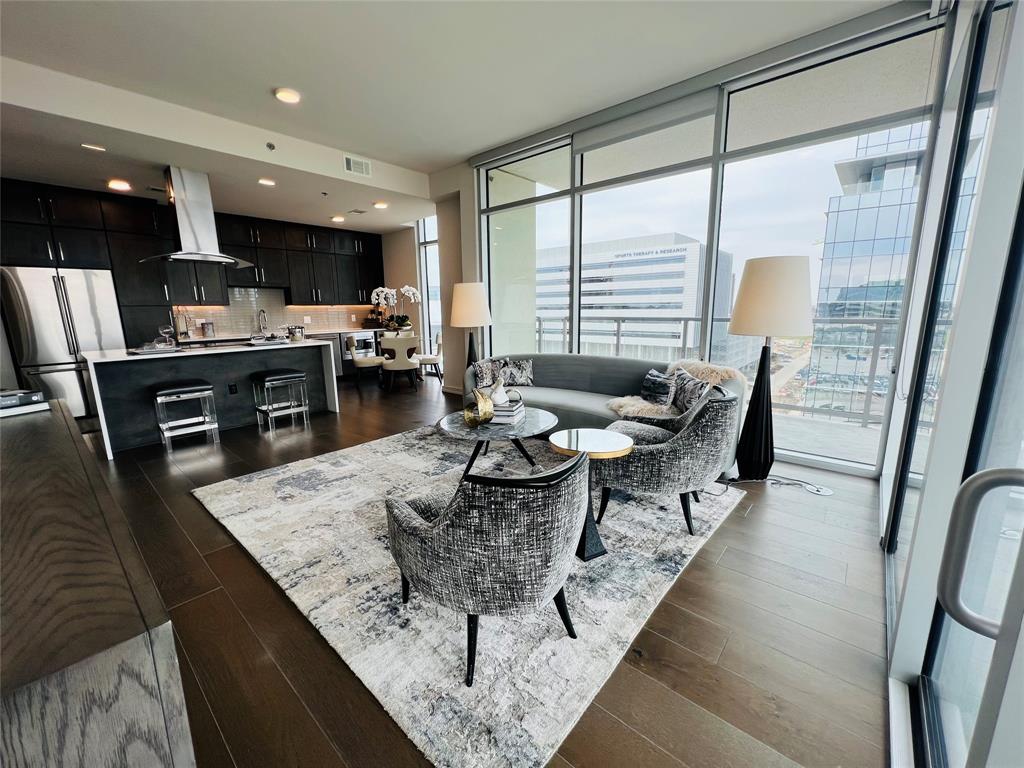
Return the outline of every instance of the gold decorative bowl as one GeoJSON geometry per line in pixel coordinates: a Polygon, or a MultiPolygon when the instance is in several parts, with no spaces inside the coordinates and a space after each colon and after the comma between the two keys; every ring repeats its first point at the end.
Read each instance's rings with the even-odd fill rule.
{"type": "Polygon", "coordinates": [[[491,421],[494,415],[492,399],[478,388],[474,388],[473,393],[476,401],[475,405],[468,406],[463,410],[464,419],[467,425],[474,428],[491,421]]]}

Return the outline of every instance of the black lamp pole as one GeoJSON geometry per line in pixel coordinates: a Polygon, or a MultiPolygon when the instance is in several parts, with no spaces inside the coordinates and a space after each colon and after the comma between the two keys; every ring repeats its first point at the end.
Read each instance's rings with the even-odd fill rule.
{"type": "Polygon", "coordinates": [[[468,333],[467,362],[467,370],[474,363],[478,361],[478,359],[473,331],[473,330],[469,328],[468,333]]]}
{"type": "Polygon", "coordinates": [[[771,391],[770,376],[771,354],[771,337],[766,337],[761,352],[757,371],[744,423],[738,444],[736,457],[738,466],[739,478],[746,480],[762,480],[768,477],[774,461],[771,391]]]}

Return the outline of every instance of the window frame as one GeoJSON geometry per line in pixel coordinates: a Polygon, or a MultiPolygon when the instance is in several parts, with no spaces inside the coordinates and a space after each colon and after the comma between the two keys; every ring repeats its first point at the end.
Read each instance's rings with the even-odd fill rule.
{"type": "MultiPolygon", "coordinates": [[[[426,261],[429,246],[438,247],[438,237],[427,239],[426,232],[426,218],[417,220],[415,229],[417,242],[417,266],[420,284],[423,288],[420,305],[420,318],[421,328],[425,330],[422,335],[431,337],[425,341],[425,347],[432,354],[436,353],[434,335],[431,330],[429,303],[429,291],[430,287],[429,274],[426,261]]],[[[443,319],[439,318],[438,325],[443,328],[443,319]]],[[[435,234],[437,229],[435,220],[435,234]]],[[[436,218],[436,213],[432,218],[436,218]]]]}

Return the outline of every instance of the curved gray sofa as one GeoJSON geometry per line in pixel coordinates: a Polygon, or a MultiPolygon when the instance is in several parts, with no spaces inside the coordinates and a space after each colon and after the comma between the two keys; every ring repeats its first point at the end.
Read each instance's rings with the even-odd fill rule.
{"type": "MultiPolygon", "coordinates": [[[[639,395],[644,377],[651,368],[662,371],[668,367],[665,362],[572,354],[546,354],[535,353],[502,355],[502,359],[533,360],[534,385],[514,387],[522,393],[525,404],[550,411],[558,417],[557,429],[584,428],[603,428],[621,418],[605,404],[610,398],[627,395],[639,395]]],[[[727,379],[719,385],[739,397],[741,412],[737,421],[736,439],[725,458],[722,468],[723,473],[729,472],[735,460],[735,443],[738,439],[745,393],[745,381],[738,379],[727,379]]],[[[475,370],[469,366],[464,375],[464,395],[468,403],[471,399],[471,391],[476,385],[475,370]]]]}

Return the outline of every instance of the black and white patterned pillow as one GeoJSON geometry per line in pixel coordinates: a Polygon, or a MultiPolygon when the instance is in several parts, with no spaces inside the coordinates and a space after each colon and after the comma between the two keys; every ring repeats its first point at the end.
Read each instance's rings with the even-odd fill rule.
{"type": "Polygon", "coordinates": [[[646,401],[660,405],[668,405],[672,403],[676,392],[676,377],[651,369],[644,378],[641,389],[641,397],[646,401]]]}
{"type": "Polygon", "coordinates": [[[533,360],[511,360],[506,358],[498,362],[498,376],[503,381],[506,386],[532,386],[534,381],[533,372],[533,360]]]}
{"type": "Polygon", "coordinates": [[[694,406],[710,385],[705,381],[697,378],[682,369],[677,369],[673,374],[676,386],[672,403],[681,413],[685,414],[694,406]]]}
{"type": "Polygon", "coordinates": [[[488,359],[475,362],[473,364],[477,387],[487,387],[491,386],[495,383],[497,373],[500,367],[500,361],[488,359]]]}

